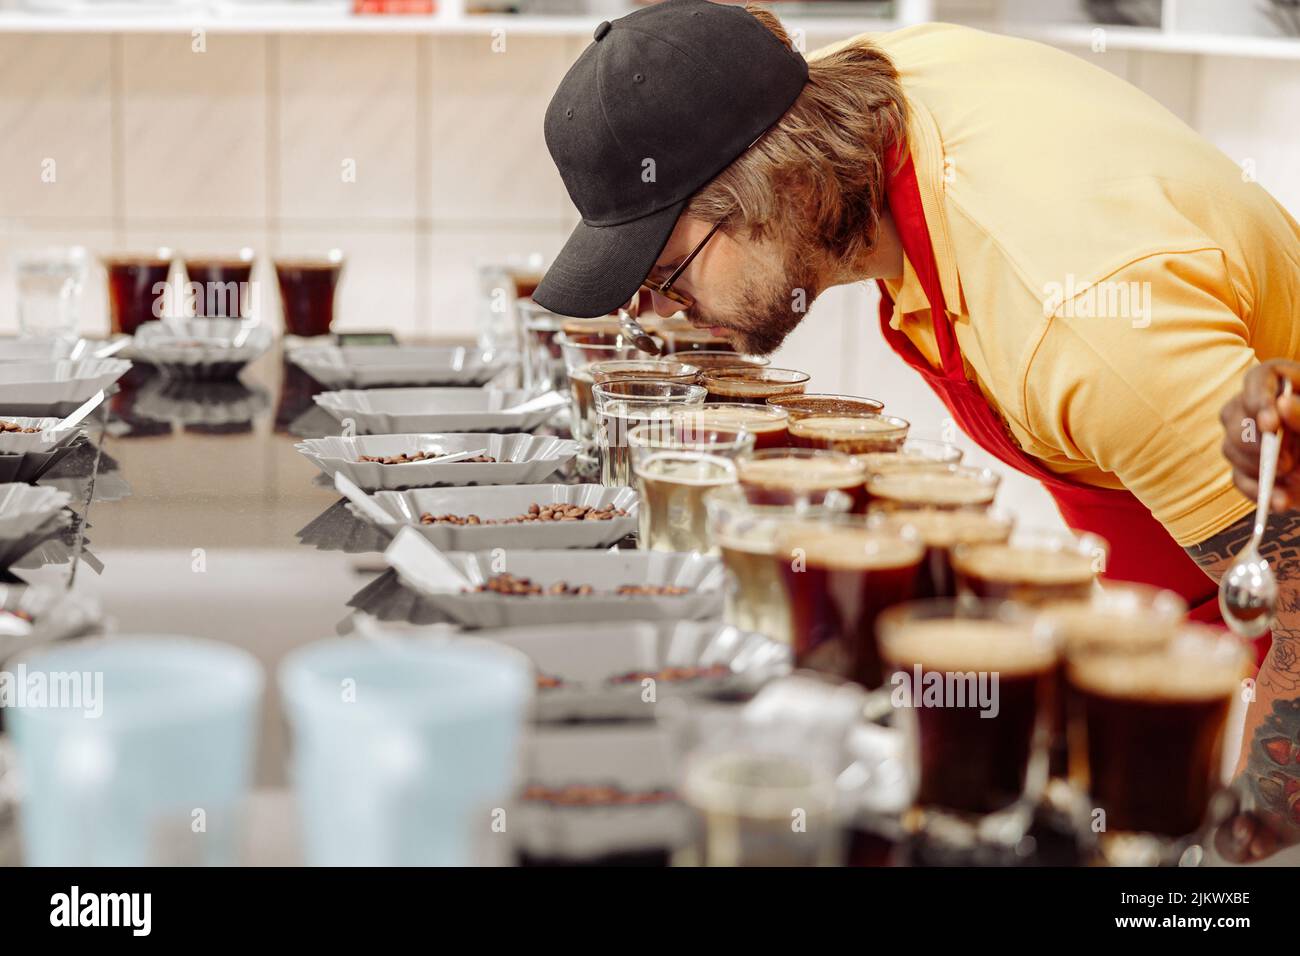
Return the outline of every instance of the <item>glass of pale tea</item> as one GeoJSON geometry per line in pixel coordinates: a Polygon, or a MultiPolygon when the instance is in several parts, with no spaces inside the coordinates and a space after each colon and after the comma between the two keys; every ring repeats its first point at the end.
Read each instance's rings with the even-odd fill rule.
{"type": "Polygon", "coordinates": [[[855,458],[835,451],[799,448],[773,448],[755,452],[737,462],[737,478],[743,493],[752,503],[794,506],[801,504],[819,504],[829,497],[846,497],[853,511],[865,514],[867,502],[864,493],[865,469],[855,458]]]}
{"type": "Polygon", "coordinates": [[[825,393],[801,393],[775,396],[767,400],[768,404],[784,408],[792,421],[811,416],[846,417],[861,415],[878,415],[884,411],[884,403],[872,398],[825,393]]]}
{"type": "Polygon", "coordinates": [[[779,395],[803,392],[810,377],[808,373],[796,370],[767,367],[738,366],[727,368],[717,368],[703,371],[700,376],[700,384],[707,388],[711,401],[733,403],[737,402],[763,404],[770,398],[779,395]]]}
{"type": "Polygon", "coordinates": [[[167,283],[173,260],[172,249],[161,248],[150,254],[105,255],[101,260],[106,270],[111,330],[113,334],[133,335],[141,324],[167,317],[169,299],[167,283]]]}
{"type": "Polygon", "coordinates": [[[789,425],[791,444],[797,447],[829,449],[855,455],[898,451],[906,438],[911,423],[901,418],[876,414],[862,414],[854,416],[828,416],[818,415],[792,418],[789,425]]]}
{"type": "Polygon", "coordinates": [[[787,419],[784,411],[766,406],[740,403],[713,403],[707,401],[702,405],[677,414],[677,419],[684,438],[689,438],[693,431],[709,432],[744,431],[753,435],[753,450],[786,447],[788,443],[787,419]]]}
{"type": "Polygon", "coordinates": [[[1070,780],[1083,795],[1077,825],[1080,838],[1110,865],[1174,865],[1197,842],[1207,823],[1212,799],[1219,791],[1223,781],[1222,748],[1230,711],[1243,688],[1251,663],[1248,646],[1228,632],[1198,624],[1185,624],[1172,640],[1143,649],[1088,642],[1069,651],[1066,667],[1070,780]]]}
{"type": "Polygon", "coordinates": [[[822,520],[845,512],[849,502],[846,496],[815,504],[804,501],[794,505],[763,505],[751,503],[734,484],[711,491],[705,496],[708,538],[718,548],[727,578],[724,615],[725,621],[741,630],[762,633],[781,643],[791,644],[790,615],[782,581],[782,564],[776,552],[777,531],[784,522],[822,520]]]}
{"type": "Polygon", "coordinates": [[[819,521],[786,521],[777,528],[776,553],[790,614],[792,647],[796,666],[847,678],[872,691],[882,685],[884,677],[876,636],[877,619],[886,608],[915,599],[925,548],[912,528],[886,527],[862,515],[843,515],[819,521]]]}
{"type": "Polygon", "coordinates": [[[303,337],[328,335],[336,313],[336,292],[344,264],[344,256],[341,250],[334,249],[320,256],[291,256],[277,257],[273,260],[280,296],[286,334],[303,337]]]}
{"type": "MultiPolygon", "coordinates": [[[[1055,630],[1067,661],[1071,655],[1097,650],[1118,656],[1125,654],[1139,655],[1162,649],[1174,639],[1186,621],[1187,603],[1176,593],[1144,584],[1128,582],[1106,582],[1092,590],[1086,599],[1051,602],[1041,605],[1040,614],[1055,630]]],[[[1051,783],[1048,793],[1049,800],[1058,811],[1068,814],[1074,811],[1073,800],[1075,795],[1066,783],[1068,775],[1066,731],[1067,723],[1067,685],[1064,663],[1058,674],[1051,749],[1051,783]]]]}
{"type": "Polygon", "coordinates": [[[596,436],[600,459],[602,484],[612,487],[629,485],[632,477],[628,433],[638,424],[670,420],[674,411],[680,411],[682,406],[702,404],[706,393],[702,386],[645,379],[624,379],[593,385],[592,392],[596,416],[596,436]]]}
{"type": "Polygon", "coordinates": [[[246,247],[235,254],[226,256],[208,255],[185,256],[184,263],[187,280],[187,300],[193,302],[194,314],[198,317],[245,319],[253,314],[254,303],[251,278],[255,251],[246,247]]]}
{"type": "Polygon", "coordinates": [[[995,848],[1012,849],[1026,833],[1046,781],[1052,693],[1059,652],[1053,633],[1022,608],[1003,601],[934,599],[895,606],[879,616],[878,636],[897,727],[902,731],[907,775],[913,797],[911,810],[903,817],[906,828],[941,844],[972,848],[990,844],[995,848]]]}
{"type": "Polygon", "coordinates": [[[670,418],[633,427],[627,435],[632,468],[640,498],[638,546],[643,549],[676,552],[693,551],[717,555],[717,548],[708,536],[705,497],[710,490],[731,485],[735,482],[734,458],[753,450],[754,436],[745,431],[715,431],[693,428],[688,434],[682,430],[680,417],[670,418]]]}
{"type": "Polygon", "coordinates": [[[519,317],[519,334],[522,342],[521,359],[522,386],[531,393],[553,389],[564,387],[564,358],[557,338],[567,317],[551,312],[529,299],[519,299],[514,303],[519,317]]]}
{"type": "Polygon", "coordinates": [[[570,429],[572,437],[583,445],[584,449],[590,449],[595,442],[595,413],[592,390],[595,383],[593,369],[596,364],[613,360],[633,359],[644,354],[621,331],[616,330],[606,333],[582,332],[578,341],[570,340],[568,332],[561,332],[555,340],[559,345],[565,366],[565,372],[570,392],[570,429]]]}
{"type": "Polygon", "coordinates": [[[958,592],[982,598],[1010,600],[1030,606],[1065,600],[1087,600],[1092,593],[1098,575],[1104,568],[1109,547],[1103,538],[1089,533],[1077,534],[1069,530],[1015,529],[1006,542],[961,544],[952,549],[952,565],[957,581],[958,592]]]}

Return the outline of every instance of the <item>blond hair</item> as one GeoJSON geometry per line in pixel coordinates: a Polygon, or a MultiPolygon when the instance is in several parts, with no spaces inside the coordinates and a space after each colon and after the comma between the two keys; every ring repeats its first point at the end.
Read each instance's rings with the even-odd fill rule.
{"type": "MultiPolygon", "coordinates": [[[[830,257],[851,261],[874,249],[883,202],[888,146],[905,141],[905,101],[896,70],[886,55],[872,45],[861,42],[809,62],[809,83],[783,117],[752,146],[691,198],[686,215],[761,239],[771,238],[803,248],[802,258],[830,257]]],[[[752,4],[744,7],[783,43],[790,45],[791,39],[776,16],[752,4]]]]}

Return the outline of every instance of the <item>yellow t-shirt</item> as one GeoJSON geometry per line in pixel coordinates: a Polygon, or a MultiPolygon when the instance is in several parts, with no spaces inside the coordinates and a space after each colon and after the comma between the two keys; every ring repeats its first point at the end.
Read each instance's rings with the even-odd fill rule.
{"type": "MultiPolygon", "coordinates": [[[[1263,358],[1300,356],[1300,226],[1233,162],[1145,93],[1077,57],[1037,43],[949,25],[930,24],[885,34],[864,35],[811,54],[813,59],[849,43],[872,42],[894,60],[908,100],[910,146],[945,300],[967,368],[1022,448],[1052,470],[1089,485],[1130,489],[1183,546],[1203,541],[1253,509],[1232,484],[1230,467],[1221,454],[1220,407],[1240,389],[1245,372],[1263,358]]],[[[890,284],[896,307],[893,321],[932,363],[936,357],[928,304],[909,262],[901,281],[890,284]]]]}

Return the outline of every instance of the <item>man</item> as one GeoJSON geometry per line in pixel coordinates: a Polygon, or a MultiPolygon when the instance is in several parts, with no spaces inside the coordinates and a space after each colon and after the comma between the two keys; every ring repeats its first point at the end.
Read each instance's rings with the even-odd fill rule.
{"type": "MultiPolygon", "coordinates": [[[[1261,359],[1297,356],[1293,314],[1300,299],[1300,226],[1228,159],[1141,91],[1078,58],[1031,42],[938,24],[852,39],[802,59],[771,15],[694,0],[669,0],[596,29],[594,40],[563,80],[546,114],[547,143],[583,220],[533,296],[555,312],[581,316],[605,314],[647,285],[663,314],[683,308],[694,323],[726,335],[741,351],[770,352],[784,340],[819,293],[832,285],[876,279],[882,291],[881,328],[889,344],[933,386],[963,430],[1002,461],[1044,481],[1071,527],[1098,533],[1112,545],[1106,575],[1164,586],[1184,596],[1199,620],[1217,620],[1216,581],[1234,544],[1247,537],[1252,503],[1235,490],[1213,416],[1261,359]]],[[[1263,663],[1260,686],[1277,670],[1279,651],[1263,663]]]]}

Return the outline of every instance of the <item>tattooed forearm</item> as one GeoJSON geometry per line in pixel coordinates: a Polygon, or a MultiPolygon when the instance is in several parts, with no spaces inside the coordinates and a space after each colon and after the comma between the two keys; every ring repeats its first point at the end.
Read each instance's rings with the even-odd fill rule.
{"type": "MultiPolygon", "coordinates": [[[[1261,555],[1268,561],[1278,582],[1278,607],[1272,630],[1273,648],[1259,676],[1260,688],[1284,694],[1295,694],[1300,685],[1300,510],[1270,516],[1260,548],[1261,555]]],[[[1215,581],[1219,581],[1235,557],[1247,544],[1253,532],[1254,515],[1250,514],[1206,541],[1187,548],[1189,554],[1215,581]]]]}
{"type": "MultiPolygon", "coordinates": [[[[1270,854],[1280,846],[1300,841],[1300,512],[1293,511],[1271,516],[1259,549],[1274,571],[1279,587],[1277,612],[1272,625],[1272,645],[1257,677],[1254,696],[1247,712],[1236,786],[1248,794],[1252,821],[1237,859],[1247,860],[1270,854]]],[[[1186,550],[1210,577],[1218,582],[1253,534],[1254,514],[1250,515],[1209,539],[1186,550]]],[[[1245,827],[1245,820],[1237,820],[1238,828],[1245,827]]]]}

